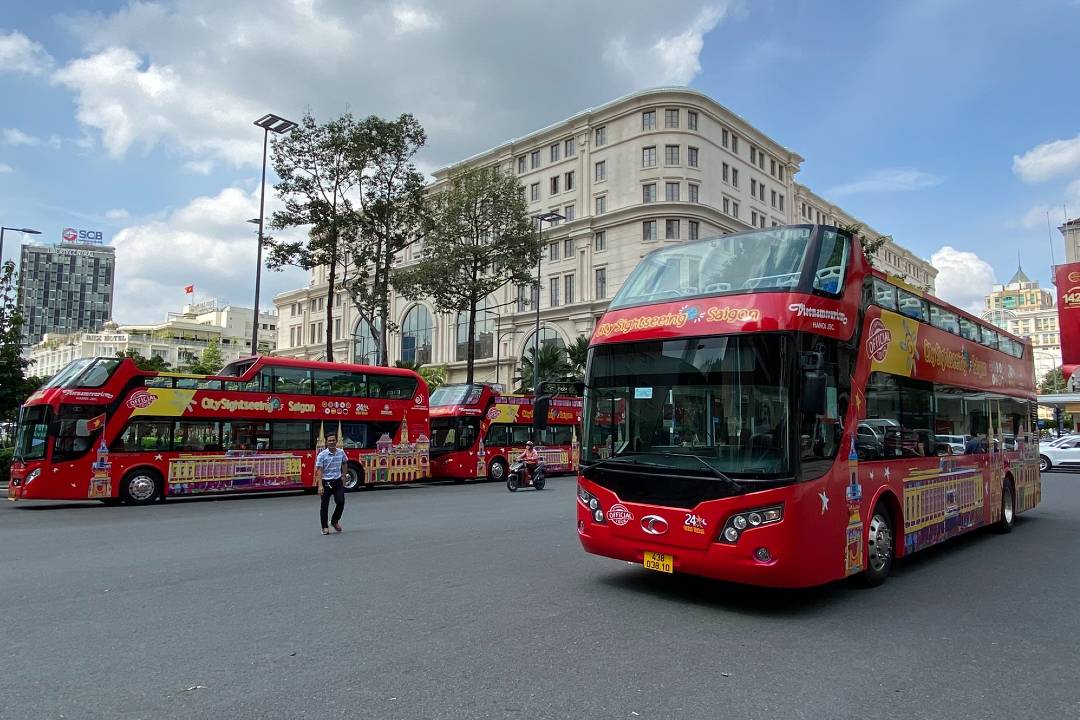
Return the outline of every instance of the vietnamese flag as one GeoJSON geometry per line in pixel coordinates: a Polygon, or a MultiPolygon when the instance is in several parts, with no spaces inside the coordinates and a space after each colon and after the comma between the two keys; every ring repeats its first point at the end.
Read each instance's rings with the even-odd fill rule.
{"type": "Polygon", "coordinates": [[[185,294],[193,294],[194,290],[194,284],[185,286],[184,290],[185,294]]]}
{"type": "Polygon", "coordinates": [[[98,430],[104,426],[106,419],[106,414],[102,414],[88,420],[86,426],[88,431],[91,432],[98,430]]]}

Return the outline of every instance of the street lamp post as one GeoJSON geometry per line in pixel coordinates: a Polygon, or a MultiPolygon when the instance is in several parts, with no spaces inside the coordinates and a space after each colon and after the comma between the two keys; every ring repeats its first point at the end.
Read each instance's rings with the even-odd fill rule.
{"type": "Polygon", "coordinates": [[[260,188],[260,211],[257,219],[258,231],[257,268],[256,272],[251,351],[253,356],[258,354],[258,342],[260,307],[259,309],[264,222],[265,178],[268,141],[268,133],[282,134],[296,127],[296,123],[272,114],[267,114],[253,123],[264,129],[264,142],[262,162],[262,174],[260,188]]]}
{"type": "Polygon", "coordinates": [[[19,228],[0,226],[0,263],[2,263],[3,247],[4,242],[3,237],[5,231],[9,230],[26,234],[36,235],[41,234],[38,230],[27,228],[19,228]]]}
{"type": "Polygon", "coordinates": [[[537,216],[538,226],[538,247],[537,276],[536,291],[534,299],[536,306],[534,336],[533,379],[533,393],[534,399],[539,397],[539,340],[540,318],[540,295],[542,279],[541,274],[541,267],[543,252],[542,225],[545,220],[549,222],[566,219],[562,214],[552,211],[537,216]]]}

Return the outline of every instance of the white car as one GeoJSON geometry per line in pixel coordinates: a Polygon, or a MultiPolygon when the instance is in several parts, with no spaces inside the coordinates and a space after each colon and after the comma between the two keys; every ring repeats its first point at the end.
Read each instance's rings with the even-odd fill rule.
{"type": "Polygon", "coordinates": [[[1040,455],[1040,471],[1044,472],[1056,468],[1080,468],[1080,436],[1069,436],[1052,446],[1040,445],[1039,451],[1040,455]]]}

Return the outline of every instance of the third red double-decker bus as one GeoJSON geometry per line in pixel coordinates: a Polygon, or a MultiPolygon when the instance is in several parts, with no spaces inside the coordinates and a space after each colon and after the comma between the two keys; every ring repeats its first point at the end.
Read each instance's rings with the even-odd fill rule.
{"type": "Polygon", "coordinates": [[[139,370],[131,359],[91,358],[73,361],[30,398],[21,409],[8,494],[10,499],[96,499],[143,505],[165,497],[215,493],[314,488],[314,456],[326,434],[336,433],[348,459],[345,483],[347,488],[428,478],[428,396],[426,383],[411,370],[263,357],[235,361],[214,377],[139,370]]]}
{"type": "Polygon", "coordinates": [[[870,266],[858,242],[839,228],[805,225],[742,233],[664,248],[647,255],[625,283],[593,334],[588,363],[577,529],[584,549],[665,572],[684,572],[744,583],[789,587],[809,586],[859,574],[871,585],[883,582],[896,558],[984,525],[1010,531],[1016,514],[1033,508],[1040,500],[1035,423],[1034,371],[1029,344],[870,266]]]}
{"type": "Polygon", "coordinates": [[[533,440],[549,474],[576,472],[578,458],[578,431],[581,421],[582,401],[580,397],[551,397],[546,430],[533,430],[534,411],[532,398],[527,396],[503,395],[491,384],[443,385],[432,393],[430,402],[431,446],[431,476],[459,480],[485,478],[504,482],[509,464],[524,450],[526,441],[533,440]]]}

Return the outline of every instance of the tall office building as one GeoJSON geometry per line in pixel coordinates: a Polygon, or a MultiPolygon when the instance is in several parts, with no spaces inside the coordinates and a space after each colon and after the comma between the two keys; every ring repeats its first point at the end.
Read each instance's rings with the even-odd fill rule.
{"type": "Polygon", "coordinates": [[[1070,263],[1080,261],[1080,217],[1067,221],[1057,229],[1062,233],[1065,243],[1065,263],[1070,263]]]}
{"type": "Polygon", "coordinates": [[[112,313],[115,254],[114,247],[66,242],[62,244],[24,244],[22,248],[18,287],[18,303],[24,318],[23,345],[35,345],[46,334],[65,334],[83,330],[98,330],[112,313]]]}
{"type": "Polygon", "coordinates": [[[985,307],[982,317],[1007,331],[1030,340],[1034,358],[1036,382],[1041,381],[1046,373],[1062,364],[1062,360],[1057,308],[1051,291],[1040,287],[1038,282],[1031,280],[1019,267],[1007,283],[993,286],[991,293],[985,297],[985,307]]]}

